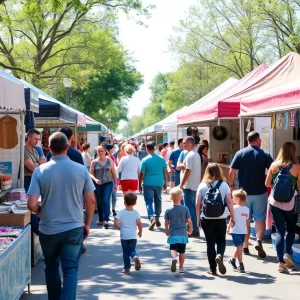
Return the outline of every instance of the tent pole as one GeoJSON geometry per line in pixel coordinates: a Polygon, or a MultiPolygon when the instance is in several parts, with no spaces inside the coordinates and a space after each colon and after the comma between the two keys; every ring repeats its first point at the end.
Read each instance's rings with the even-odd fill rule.
{"type": "Polygon", "coordinates": [[[273,137],[272,153],[273,151],[272,155],[274,155],[271,157],[275,158],[277,154],[276,153],[276,127],[275,129],[271,129],[272,132],[273,130],[272,139],[273,137]]]}
{"type": "Polygon", "coordinates": [[[19,188],[23,188],[24,186],[24,153],[25,139],[25,135],[24,118],[25,114],[26,113],[22,112],[20,114],[20,131],[21,129],[20,136],[20,157],[20,178],[19,185],[18,183],[19,188]]]}
{"type": "Polygon", "coordinates": [[[78,144],[77,137],[77,126],[75,126],[74,128],[74,132],[75,146],[76,151],[77,149],[77,142],[78,144]]]}
{"type": "Polygon", "coordinates": [[[212,156],[212,150],[211,143],[212,139],[211,130],[211,124],[209,124],[208,131],[209,129],[208,140],[209,144],[208,153],[208,158],[210,158],[211,160],[212,156]]]}
{"type": "Polygon", "coordinates": [[[156,137],[155,144],[157,148],[157,135],[156,133],[156,137]]]}
{"type": "Polygon", "coordinates": [[[239,123],[240,127],[239,125],[240,133],[240,149],[243,149],[244,147],[244,118],[242,117],[240,117],[239,121],[240,125],[239,123]]]}
{"type": "Polygon", "coordinates": [[[180,146],[178,144],[178,128],[176,125],[176,132],[175,139],[175,143],[176,147],[180,146]]]}

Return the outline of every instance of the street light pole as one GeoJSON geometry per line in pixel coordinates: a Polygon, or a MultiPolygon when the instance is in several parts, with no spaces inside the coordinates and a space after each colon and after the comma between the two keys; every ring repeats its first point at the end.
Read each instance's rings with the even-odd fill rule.
{"type": "Polygon", "coordinates": [[[70,103],[70,93],[71,79],[69,78],[64,78],[63,81],[64,86],[66,89],[66,105],[68,105],[69,107],[70,103]]]}
{"type": "Polygon", "coordinates": [[[102,118],[103,110],[101,109],[99,109],[99,114],[100,118],[99,116],[99,121],[101,124],[102,118]]]}
{"type": "Polygon", "coordinates": [[[165,113],[165,105],[163,102],[161,105],[162,117],[162,119],[164,119],[165,113]]]}

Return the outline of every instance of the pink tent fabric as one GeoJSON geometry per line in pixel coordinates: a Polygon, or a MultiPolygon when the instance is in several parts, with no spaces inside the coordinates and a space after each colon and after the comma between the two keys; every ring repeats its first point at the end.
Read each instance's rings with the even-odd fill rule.
{"type": "Polygon", "coordinates": [[[200,102],[196,107],[194,107],[193,111],[179,115],[177,119],[179,124],[188,124],[192,123],[209,121],[214,120],[220,118],[233,118],[237,117],[240,113],[240,104],[239,100],[231,100],[231,96],[232,97],[251,86],[268,67],[265,65],[260,65],[255,69],[239,80],[220,95],[218,95],[209,102],[204,104],[200,102]]]}
{"type": "Polygon", "coordinates": [[[238,95],[238,98],[241,102],[241,115],[253,115],[270,113],[282,110],[286,110],[298,108],[300,107],[300,55],[296,53],[291,52],[270,67],[256,83],[242,93],[238,95]]]}

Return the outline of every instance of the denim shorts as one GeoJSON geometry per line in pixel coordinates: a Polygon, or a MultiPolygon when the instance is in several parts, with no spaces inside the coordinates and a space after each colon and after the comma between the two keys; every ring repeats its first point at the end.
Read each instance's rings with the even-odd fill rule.
{"type": "Polygon", "coordinates": [[[247,197],[247,201],[246,205],[249,209],[249,220],[251,221],[253,217],[254,221],[264,220],[265,221],[266,219],[267,209],[268,195],[266,191],[266,193],[259,195],[248,195],[247,197]]]}
{"type": "Polygon", "coordinates": [[[235,234],[233,233],[231,234],[232,236],[233,245],[236,247],[242,246],[244,242],[245,238],[246,235],[244,234],[235,234]]]}
{"type": "Polygon", "coordinates": [[[170,173],[167,174],[169,174],[168,179],[169,182],[174,182],[175,180],[175,176],[170,173]]]}

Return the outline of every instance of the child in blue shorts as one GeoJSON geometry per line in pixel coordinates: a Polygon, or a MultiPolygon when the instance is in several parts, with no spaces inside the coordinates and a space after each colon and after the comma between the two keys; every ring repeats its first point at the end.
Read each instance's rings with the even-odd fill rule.
{"type": "Polygon", "coordinates": [[[178,187],[173,187],[170,192],[171,199],[173,202],[173,207],[166,210],[165,215],[165,232],[168,237],[167,241],[170,246],[170,250],[172,259],[171,268],[171,272],[176,272],[177,258],[178,253],[179,255],[179,273],[184,273],[184,265],[186,244],[188,243],[188,233],[191,234],[193,228],[190,214],[189,209],[185,206],[180,204],[183,198],[183,191],[178,187]],[[190,229],[187,231],[187,222],[190,229]]]}
{"type": "Polygon", "coordinates": [[[232,236],[233,244],[236,248],[233,258],[230,259],[229,262],[235,271],[237,271],[241,273],[245,273],[245,268],[242,259],[242,253],[243,245],[247,231],[247,225],[246,223],[249,218],[249,208],[245,206],[247,199],[247,195],[245,191],[241,189],[232,192],[234,207],[233,205],[235,225],[232,227],[230,226],[231,222],[230,221],[227,230],[232,236]],[[239,262],[239,267],[237,267],[236,262],[237,258],[239,262]]]}

